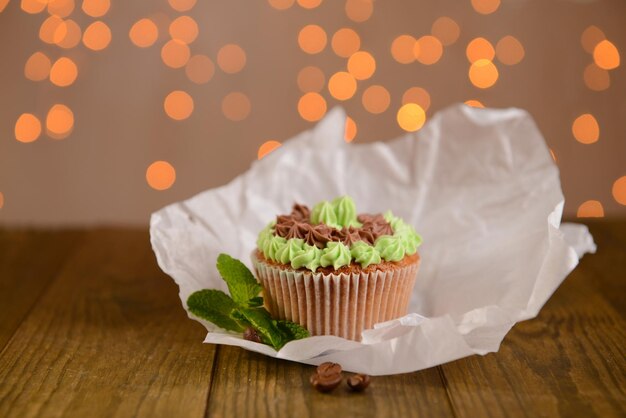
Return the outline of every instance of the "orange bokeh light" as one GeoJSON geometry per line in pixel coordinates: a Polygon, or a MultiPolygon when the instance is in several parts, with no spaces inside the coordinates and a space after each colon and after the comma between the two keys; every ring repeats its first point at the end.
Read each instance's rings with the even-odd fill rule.
{"type": "Polygon", "coordinates": [[[348,60],[347,66],[348,72],[354,76],[358,80],[365,80],[371,77],[374,73],[376,69],[376,62],[373,56],[369,52],[363,51],[358,51],[350,56],[348,60]]]}
{"type": "Polygon", "coordinates": [[[57,27],[54,32],[53,39],[55,44],[63,48],[68,49],[75,47],[80,42],[82,34],[81,28],[74,20],[69,19],[64,21],[59,25],[57,27]]]}
{"type": "Polygon", "coordinates": [[[74,0],[45,0],[42,2],[47,3],[48,13],[51,15],[55,15],[61,18],[65,18],[74,12],[75,4],[74,0]]]}
{"type": "Polygon", "coordinates": [[[213,76],[215,71],[215,67],[212,61],[207,56],[201,55],[195,55],[188,61],[185,70],[187,76],[189,80],[197,84],[204,84],[210,81],[213,76]]]}
{"type": "Polygon", "coordinates": [[[601,40],[595,47],[593,51],[593,55],[594,61],[598,67],[607,70],[611,70],[617,68],[620,64],[620,57],[618,49],[616,48],[614,44],[607,40],[601,40]]]}
{"type": "Polygon", "coordinates": [[[238,92],[232,92],[225,96],[221,105],[224,116],[231,121],[240,121],[246,119],[249,115],[251,111],[251,103],[248,97],[244,93],[238,92]]]}
{"type": "Polygon", "coordinates": [[[583,114],[576,118],[572,125],[572,132],[576,140],[584,144],[591,144],[597,142],[599,138],[600,133],[600,129],[598,124],[594,116],[590,114],[583,114]]]}
{"type": "Polygon", "coordinates": [[[618,203],[622,205],[626,205],[626,176],[622,176],[615,181],[612,188],[612,193],[614,198],[618,203]]]}
{"type": "Polygon", "coordinates": [[[484,89],[492,87],[497,82],[499,75],[497,68],[492,62],[486,59],[480,59],[471,64],[469,71],[469,78],[472,84],[476,87],[484,89]]]}
{"type": "Polygon", "coordinates": [[[577,211],[577,218],[599,218],[604,217],[604,209],[600,201],[594,200],[589,200],[582,203],[579,207],[577,211]]]}
{"type": "Polygon", "coordinates": [[[302,7],[306,9],[312,9],[318,7],[322,2],[322,0],[297,0],[298,4],[302,7]]]}
{"type": "MultiPolygon", "coordinates": [[[[40,27],[39,34],[40,39],[44,42],[51,44],[55,43],[55,36],[57,32],[57,29],[61,27],[63,23],[63,21],[60,17],[56,16],[50,16],[44,20],[40,27]]],[[[67,28],[62,28],[60,31],[67,30],[67,28]]]]}
{"type": "Polygon", "coordinates": [[[317,67],[313,66],[308,66],[301,69],[298,74],[297,79],[297,83],[299,88],[303,93],[312,92],[320,92],[323,88],[325,84],[325,76],[321,69],[317,67]]]}
{"type": "Polygon", "coordinates": [[[165,65],[171,68],[181,68],[186,65],[190,57],[190,51],[188,45],[178,40],[171,40],[164,44],[161,50],[161,58],[165,65]]]}
{"type": "Polygon", "coordinates": [[[365,109],[369,112],[373,114],[379,114],[385,112],[388,108],[390,104],[391,98],[389,92],[385,87],[378,85],[372,85],[365,90],[362,95],[362,103],[365,109]]]}
{"type": "Polygon", "coordinates": [[[513,36],[507,35],[499,40],[496,45],[495,49],[495,53],[497,57],[500,62],[506,65],[513,65],[517,64],[522,61],[525,55],[525,52],[522,44],[513,36]]]}
{"type": "Polygon", "coordinates": [[[274,140],[270,140],[265,142],[259,147],[257,155],[258,159],[259,160],[260,160],[268,154],[278,148],[282,145],[280,142],[274,140]]]}
{"type": "Polygon", "coordinates": [[[393,58],[398,62],[404,64],[409,64],[415,61],[414,47],[416,43],[415,37],[408,35],[404,34],[397,37],[393,40],[391,47],[391,53],[393,58]]]}
{"type": "Polygon", "coordinates": [[[74,126],[74,116],[72,111],[67,106],[60,104],[54,104],[48,112],[46,119],[46,131],[49,136],[55,139],[61,139],[70,134],[74,126]]]}
{"type": "Polygon", "coordinates": [[[345,11],[348,18],[355,22],[363,22],[369,19],[373,12],[373,0],[347,0],[345,6],[345,11]]]}
{"type": "Polygon", "coordinates": [[[95,51],[99,51],[104,49],[108,46],[111,41],[111,30],[105,23],[100,21],[96,21],[89,25],[86,29],[83,35],[83,42],[86,47],[95,51]]]}
{"type": "Polygon", "coordinates": [[[495,50],[491,43],[484,38],[480,37],[472,40],[467,46],[466,51],[466,55],[470,63],[474,63],[476,61],[480,59],[485,59],[491,61],[495,58],[495,50]]]}
{"type": "Polygon", "coordinates": [[[472,99],[468,100],[467,100],[463,103],[471,107],[482,108],[486,107],[480,102],[480,101],[472,99]]]}
{"type": "Polygon", "coordinates": [[[74,83],[78,75],[78,69],[76,65],[70,58],[66,57],[61,57],[51,66],[49,77],[51,82],[55,85],[61,87],[65,87],[69,86],[74,83]]]}
{"type": "Polygon", "coordinates": [[[358,34],[353,29],[347,28],[341,28],[334,34],[332,38],[331,43],[332,48],[336,55],[346,58],[359,50],[361,42],[358,34]]]}
{"type": "Polygon", "coordinates": [[[232,74],[240,72],[245,67],[247,58],[244,50],[238,44],[227,44],[218,51],[217,58],[218,66],[226,73],[232,74]]]}
{"type": "Polygon", "coordinates": [[[494,12],[499,8],[500,4],[500,0],[471,0],[471,4],[475,11],[481,14],[490,14],[494,12]]]}
{"type": "Polygon", "coordinates": [[[180,16],[170,23],[169,30],[170,36],[174,39],[176,39],[188,44],[192,43],[197,37],[199,32],[197,23],[194,19],[188,16],[180,16]]]}
{"type": "Polygon", "coordinates": [[[414,103],[419,105],[424,111],[428,110],[431,104],[431,100],[430,95],[426,90],[420,87],[411,87],[405,91],[402,97],[402,104],[414,103]]]}
{"type": "Polygon", "coordinates": [[[42,12],[46,7],[46,2],[38,0],[21,0],[21,9],[25,12],[30,14],[34,14],[42,12]]]}
{"type": "Polygon", "coordinates": [[[149,186],[154,189],[160,191],[169,189],[176,181],[176,172],[173,166],[168,161],[156,161],[149,165],[146,171],[146,180],[149,186]]]}
{"type": "MultiPolygon", "coordinates": [[[[0,0],[0,13],[3,11],[8,4],[9,2],[9,0],[0,0]]],[[[0,192],[0,209],[2,206],[1,204],[2,200],[2,195],[0,192]]]]}
{"type": "Polygon", "coordinates": [[[100,17],[105,15],[108,11],[110,7],[110,0],[83,0],[82,7],[83,12],[88,15],[92,17],[100,17]]]}
{"type": "Polygon", "coordinates": [[[151,46],[155,43],[158,38],[158,28],[154,21],[148,18],[142,18],[134,24],[131,28],[129,32],[129,37],[134,45],[142,48],[146,48],[151,46]]]}
{"type": "Polygon", "coordinates": [[[39,119],[34,115],[29,113],[24,113],[18,118],[16,122],[14,131],[16,140],[20,142],[27,143],[32,142],[38,139],[41,133],[41,123],[39,119]]]}
{"type": "Polygon", "coordinates": [[[28,59],[25,65],[24,72],[26,78],[33,81],[40,81],[44,80],[48,78],[51,66],[51,61],[44,53],[40,52],[36,52],[28,59]]]}
{"type": "Polygon", "coordinates": [[[298,111],[301,117],[307,121],[313,122],[318,120],[322,118],[326,112],[327,108],[326,102],[324,98],[319,94],[314,92],[310,92],[305,94],[299,99],[298,106],[298,111]]]}
{"type": "Polygon", "coordinates": [[[421,63],[425,65],[432,65],[439,61],[443,53],[443,47],[440,41],[435,36],[427,35],[418,39],[415,44],[413,51],[416,59],[421,63]]]}
{"type": "Polygon", "coordinates": [[[196,2],[196,0],[168,0],[168,2],[171,8],[179,12],[183,12],[187,11],[191,9],[195,6],[196,2]]]}
{"type": "Polygon", "coordinates": [[[268,3],[274,8],[278,10],[285,10],[293,6],[295,0],[268,0],[268,3]]]}
{"type": "Polygon", "coordinates": [[[302,51],[303,51],[309,54],[317,54],[324,50],[327,43],[327,36],[324,29],[317,25],[312,24],[306,26],[301,29],[298,35],[298,43],[302,51]]]}
{"type": "MultiPolygon", "coordinates": [[[[4,200],[4,195],[1,191],[0,194],[0,208],[1,210],[4,206],[4,204],[5,198],[4,200]]],[[[2,0],[0,0],[0,11],[1,13],[3,9],[2,0]]],[[[8,0],[7,1],[8,3],[8,0]]]]}
{"type": "Polygon", "coordinates": [[[357,134],[357,126],[355,122],[352,118],[348,117],[346,117],[344,136],[344,138],[346,142],[350,142],[354,140],[357,134]]]}
{"type": "Polygon", "coordinates": [[[610,86],[610,76],[608,71],[599,67],[594,63],[590,63],[585,69],[583,74],[583,78],[586,86],[590,89],[596,91],[602,91],[608,89],[610,86]]]}
{"type": "Polygon", "coordinates": [[[330,93],[335,99],[340,100],[347,100],[351,98],[356,92],[357,84],[356,79],[350,73],[346,72],[337,72],[331,76],[328,82],[328,89],[330,93]]]}
{"type": "Polygon", "coordinates": [[[194,109],[194,102],[192,97],[187,93],[176,89],[167,95],[164,101],[164,109],[166,114],[173,119],[179,121],[187,119],[192,113],[194,109]]]}
{"type": "Polygon", "coordinates": [[[424,110],[418,105],[414,103],[409,103],[402,106],[398,111],[396,116],[398,125],[404,130],[408,132],[414,132],[422,128],[425,122],[426,118],[424,110]]]}
{"type": "Polygon", "coordinates": [[[605,35],[603,31],[597,27],[593,25],[591,25],[584,30],[581,37],[581,44],[584,50],[592,55],[595,48],[598,43],[605,39],[605,35]]]}
{"type": "Polygon", "coordinates": [[[435,20],[431,28],[431,34],[437,38],[443,45],[448,46],[454,44],[458,39],[460,35],[460,28],[456,21],[446,16],[442,16],[435,20]]]}

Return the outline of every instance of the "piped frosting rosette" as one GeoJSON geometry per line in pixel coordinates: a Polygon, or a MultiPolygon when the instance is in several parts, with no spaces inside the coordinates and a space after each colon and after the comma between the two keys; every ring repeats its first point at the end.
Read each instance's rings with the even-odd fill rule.
{"type": "Polygon", "coordinates": [[[319,203],[311,210],[305,205],[295,204],[290,214],[278,216],[260,232],[252,259],[258,278],[264,289],[264,300],[273,317],[290,320],[306,327],[312,335],[333,335],[360,341],[362,330],[372,328],[374,324],[406,315],[420,260],[417,250],[422,240],[413,227],[388,211],[384,214],[357,214],[354,201],[346,195],[331,202],[325,201],[319,203]]]}

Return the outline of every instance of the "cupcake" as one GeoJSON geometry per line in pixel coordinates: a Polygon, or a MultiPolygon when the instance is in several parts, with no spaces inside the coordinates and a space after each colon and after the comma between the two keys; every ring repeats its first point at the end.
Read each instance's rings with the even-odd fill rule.
{"type": "Polygon", "coordinates": [[[280,215],[260,232],[252,259],[257,276],[263,287],[265,305],[273,317],[293,321],[307,328],[312,335],[334,335],[353,340],[361,340],[361,330],[372,328],[374,324],[406,315],[420,260],[417,250],[422,240],[412,227],[389,211],[384,214],[357,214],[354,201],[346,195],[331,202],[323,201],[315,205],[312,210],[301,204],[295,204],[290,214],[280,215]]]}

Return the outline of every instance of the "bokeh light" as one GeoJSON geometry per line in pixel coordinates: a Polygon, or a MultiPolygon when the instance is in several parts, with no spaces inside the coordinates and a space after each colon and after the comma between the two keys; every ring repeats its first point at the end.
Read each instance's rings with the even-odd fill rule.
{"type": "MultiPolygon", "coordinates": [[[[0,208],[1,210],[4,206],[4,202],[5,200],[4,195],[1,191],[0,193],[0,208]]],[[[3,9],[1,1],[3,0],[0,0],[0,11],[1,13],[3,9]]],[[[8,3],[8,0],[7,1],[8,3]]]]}
{"type": "Polygon", "coordinates": [[[585,69],[583,73],[583,77],[585,85],[590,89],[596,91],[602,91],[608,89],[610,86],[610,76],[608,71],[599,67],[594,63],[590,63],[585,69]]]}
{"type": "Polygon", "coordinates": [[[349,99],[355,94],[357,86],[357,82],[353,75],[347,72],[337,72],[331,76],[328,82],[328,89],[330,93],[335,99],[344,101],[349,99]]]}
{"type": "Polygon", "coordinates": [[[268,0],[268,3],[274,8],[278,10],[285,10],[291,7],[292,7],[295,2],[295,0],[268,0]]]}
{"type": "Polygon", "coordinates": [[[391,47],[391,53],[393,58],[398,62],[402,64],[409,64],[415,61],[415,57],[414,48],[416,41],[414,37],[409,35],[404,34],[397,37],[393,40],[391,47]]]}
{"type": "Polygon", "coordinates": [[[225,96],[222,101],[222,112],[226,118],[232,121],[240,121],[246,119],[249,115],[251,111],[251,103],[248,97],[244,93],[238,92],[232,92],[225,96]]]}
{"type": "Polygon", "coordinates": [[[55,85],[61,87],[65,87],[69,86],[74,83],[78,75],[78,69],[76,65],[70,58],[66,57],[61,57],[51,66],[49,77],[51,82],[55,85]]]}
{"type": "Polygon", "coordinates": [[[189,80],[197,84],[205,84],[211,80],[215,71],[215,67],[211,59],[204,55],[195,55],[189,59],[186,65],[185,70],[186,75],[189,80]]]}
{"type": "Polygon", "coordinates": [[[499,75],[497,68],[492,62],[486,59],[480,59],[471,64],[469,71],[469,79],[474,86],[483,89],[490,88],[497,82],[499,75]]]}
{"type": "Polygon", "coordinates": [[[170,40],[164,44],[161,50],[161,58],[165,65],[171,68],[181,68],[186,65],[190,57],[190,51],[188,45],[178,40],[170,40]]]}
{"type": "Polygon", "coordinates": [[[458,39],[460,35],[460,28],[456,21],[447,16],[443,16],[436,19],[433,23],[431,27],[431,34],[437,38],[443,45],[448,46],[454,44],[458,39]]]}
{"type": "Polygon", "coordinates": [[[164,101],[164,109],[166,114],[173,119],[179,121],[187,119],[192,113],[194,109],[194,102],[192,97],[184,91],[176,90],[167,95],[164,101]]]}
{"type": "Polygon", "coordinates": [[[185,12],[192,9],[195,5],[196,4],[196,0],[168,0],[170,7],[176,11],[181,12],[185,12]]]}
{"type": "Polygon", "coordinates": [[[510,35],[507,35],[499,40],[496,45],[495,49],[495,53],[497,57],[500,62],[506,65],[513,65],[517,64],[523,60],[525,53],[523,46],[516,38],[510,35]]]}
{"type": "Polygon", "coordinates": [[[303,51],[309,54],[317,54],[324,50],[327,43],[327,36],[324,29],[317,25],[312,24],[306,26],[301,29],[298,35],[298,43],[302,51],[303,51]]]}
{"type": "Polygon", "coordinates": [[[297,79],[297,83],[299,88],[301,92],[305,93],[310,92],[320,92],[323,88],[325,84],[325,76],[321,69],[317,67],[313,66],[308,66],[301,69],[298,74],[297,79]]]}
{"type": "Polygon", "coordinates": [[[347,0],[345,6],[345,11],[348,18],[355,22],[363,22],[368,20],[371,16],[373,12],[373,0],[347,0]]]}
{"type": "Polygon", "coordinates": [[[169,29],[169,33],[172,38],[183,42],[189,44],[193,42],[197,37],[199,30],[196,21],[192,18],[188,16],[180,16],[171,22],[169,29]]]}
{"type": "MultiPolygon", "coordinates": [[[[9,0],[0,0],[0,13],[3,11],[8,4],[9,2],[9,0]]],[[[2,206],[2,193],[0,193],[0,209],[2,206]]]]}
{"type": "Polygon", "coordinates": [[[42,12],[46,7],[46,3],[45,1],[35,0],[21,0],[21,9],[25,12],[31,14],[36,14],[42,12]]]}
{"type": "Polygon", "coordinates": [[[39,119],[34,115],[29,113],[24,113],[16,120],[14,131],[16,140],[20,142],[27,143],[32,142],[38,139],[41,133],[41,123],[39,119]]]}
{"type": "Polygon", "coordinates": [[[65,49],[69,49],[73,48],[79,44],[81,40],[82,32],[81,28],[76,22],[71,19],[67,19],[57,26],[54,33],[53,38],[55,44],[65,49]]]}
{"type": "Polygon", "coordinates": [[[398,125],[404,130],[408,132],[414,132],[420,129],[424,125],[426,118],[424,110],[418,105],[414,103],[407,103],[409,104],[402,105],[398,111],[396,116],[398,125]]]}
{"type": "Polygon", "coordinates": [[[613,43],[607,40],[601,40],[595,47],[593,51],[593,55],[594,61],[598,67],[607,70],[611,70],[617,68],[620,64],[620,56],[618,50],[613,43]]]}
{"type": "Polygon", "coordinates": [[[597,27],[593,25],[591,25],[584,30],[581,37],[581,44],[584,50],[592,55],[595,48],[598,43],[605,39],[605,35],[603,31],[597,27]]]}
{"type": "Polygon", "coordinates": [[[589,200],[584,202],[578,207],[577,214],[577,218],[599,218],[604,217],[604,209],[600,201],[594,200],[589,200]]]}
{"type": "Polygon", "coordinates": [[[134,45],[142,48],[146,48],[151,46],[155,43],[158,38],[158,28],[154,21],[148,18],[143,18],[138,21],[134,23],[129,32],[129,37],[134,45]]]}
{"type": "Polygon", "coordinates": [[[46,131],[49,136],[55,139],[62,139],[70,134],[74,126],[74,115],[70,108],[62,104],[55,104],[49,109],[46,119],[46,131]]]}
{"type": "Polygon", "coordinates": [[[280,142],[274,140],[270,140],[265,142],[259,147],[257,155],[258,160],[260,160],[268,154],[278,148],[282,145],[280,142]]]}
{"type": "Polygon", "coordinates": [[[60,28],[63,23],[63,19],[62,19],[57,16],[50,16],[44,20],[40,27],[39,34],[40,39],[44,42],[50,44],[55,44],[55,34],[57,34],[57,29],[60,28]]]}
{"type": "Polygon", "coordinates": [[[425,65],[431,65],[437,63],[440,59],[443,53],[443,47],[440,41],[436,37],[429,35],[425,35],[418,39],[415,44],[413,50],[416,60],[425,65]]]}
{"type": "Polygon", "coordinates": [[[298,4],[302,7],[306,9],[312,9],[318,7],[322,2],[322,0],[297,0],[298,4]]]}
{"type": "Polygon", "coordinates": [[[44,80],[48,78],[51,66],[52,65],[50,60],[44,53],[40,52],[35,52],[26,62],[24,70],[24,74],[26,78],[32,81],[40,81],[44,80]]]}
{"type": "Polygon", "coordinates": [[[176,181],[176,172],[173,166],[168,161],[156,161],[149,165],[146,171],[146,180],[149,186],[154,189],[160,191],[169,189],[176,181]]]}
{"type": "Polygon", "coordinates": [[[424,88],[418,87],[411,87],[405,91],[402,97],[402,104],[414,103],[419,105],[424,111],[428,110],[431,104],[431,99],[430,95],[424,88]]]}
{"type": "Polygon", "coordinates": [[[362,103],[365,109],[369,112],[373,114],[380,114],[386,111],[390,105],[391,99],[390,94],[386,88],[380,85],[372,85],[365,90],[362,95],[362,103]]]}
{"type": "Polygon", "coordinates": [[[590,114],[583,114],[576,118],[572,125],[572,132],[576,140],[584,144],[591,144],[597,142],[599,138],[600,133],[600,129],[598,124],[594,116],[590,114]]]}
{"type": "Polygon", "coordinates": [[[359,35],[352,29],[348,28],[341,28],[334,34],[332,38],[331,43],[332,48],[336,55],[342,57],[347,58],[359,50],[361,43],[359,35]]]}
{"type": "Polygon", "coordinates": [[[471,0],[471,4],[475,11],[481,14],[490,14],[494,12],[499,8],[500,4],[500,0],[471,0]]]}
{"type": "Polygon", "coordinates": [[[466,55],[470,63],[474,63],[476,61],[480,59],[485,59],[491,61],[495,58],[495,50],[490,42],[484,38],[478,37],[469,42],[466,48],[466,55]]]}
{"type": "Polygon", "coordinates": [[[83,0],[82,7],[83,12],[88,15],[92,17],[100,17],[105,15],[108,11],[110,7],[110,0],[83,0]]]}
{"type": "Polygon", "coordinates": [[[463,103],[471,107],[479,108],[483,108],[485,107],[482,102],[479,101],[474,99],[469,99],[471,100],[467,100],[463,103]]]}
{"type": "Polygon", "coordinates": [[[89,25],[86,29],[83,35],[83,42],[86,47],[95,51],[99,51],[104,49],[108,46],[111,41],[111,30],[105,23],[100,21],[96,21],[89,25]]]}
{"type": "Polygon", "coordinates": [[[48,13],[51,15],[55,15],[61,18],[65,18],[74,12],[75,4],[74,0],[45,0],[42,2],[47,3],[48,13]]]}
{"type": "Polygon", "coordinates": [[[614,198],[618,203],[622,205],[626,205],[626,175],[617,179],[614,183],[612,189],[612,194],[614,198]]]}
{"type": "Polygon", "coordinates": [[[301,117],[305,120],[310,122],[314,122],[320,120],[324,115],[326,113],[327,107],[325,99],[319,94],[314,92],[310,92],[305,94],[299,99],[298,104],[298,111],[301,117]]]}
{"type": "Polygon", "coordinates": [[[344,136],[344,140],[347,142],[352,142],[355,138],[357,134],[357,126],[355,122],[352,118],[348,117],[346,117],[344,136]]]}
{"type": "Polygon", "coordinates": [[[247,58],[244,50],[238,44],[228,44],[219,49],[217,56],[217,62],[219,67],[226,73],[232,74],[240,72],[245,67],[247,58]]]}
{"type": "Polygon", "coordinates": [[[373,56],[369,52],[363,51],[358,51],[350,56],[348,60],[347,66],[348,72],[354,76],[358,80],[364,80],[370,78],[374,73],[376,69],[376,62],[373,56]]]}

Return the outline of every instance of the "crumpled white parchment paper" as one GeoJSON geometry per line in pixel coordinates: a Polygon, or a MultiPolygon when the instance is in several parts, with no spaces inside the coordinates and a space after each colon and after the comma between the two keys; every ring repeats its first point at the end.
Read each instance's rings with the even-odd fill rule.
{"type": "Polygon", "coordinates": [[[341,109],[332,110],[314,129],[292,138],[228,184],[168,206],[151,215],[151,242],[160,267],[178,283],[182,305],[193,291],[205,288],[227,289],[214,266],[218,254],[224,252],[241,259],[251,268],[250,257],[259,231],[278,214],[288,213],[294,201],[308,204],[346,194],[353,196],[359,212],[378,213],[389,209],[415,226],[425,241],[419,250],[422,261],[408,315],[364,332],[361,343],[332,336],[319,336],[288,343],[278,353],[269,346],[250,342],[201,320],[209,332],[204,342],[239,346],[271,356],[314,365],[327,361],[340,363],[345,370],[378,376],[415,371],[471,355],[497,351],[505,335],[516,322],[535,317],[542,306],[586,252],[595,252],[595,244],[585,225],[560,224],[564,199],[560,188],[559,173],[531,116],[519,109],[478,109],[458,104],[436,114],[419,132],[405,135],[393,141],[362,144],[344,142],[345,115],[341,109]]]}

